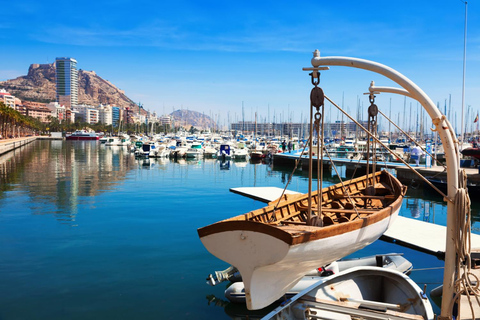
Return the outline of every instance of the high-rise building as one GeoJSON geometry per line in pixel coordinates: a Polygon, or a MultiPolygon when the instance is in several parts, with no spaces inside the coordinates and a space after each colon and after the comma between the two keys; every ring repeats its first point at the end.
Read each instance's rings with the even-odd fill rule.
{"type": "Polygon", "coordinates": [[[113,107],[112,108],[112,123],[114,127],[118,127],[119,125],[121,115],[120,108],[115,106],[113,107]]]}
{"type": "Polygon", "coordinates": [[[56,95],[57,101],[60,105],[64,105],[67,109],[71,109],[74,106],[78,104],[78,80],[77,61],[72,58],[62,57],[60,58],[56,58],[56,95]]]}

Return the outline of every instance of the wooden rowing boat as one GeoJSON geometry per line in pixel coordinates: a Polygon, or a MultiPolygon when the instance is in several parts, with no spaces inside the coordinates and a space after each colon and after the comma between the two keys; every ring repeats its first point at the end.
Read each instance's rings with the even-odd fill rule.
{"type": "Polygon", "coordinates": [[[210,253],[236,267],[241,273],[245,286],[247,308],[253,310],[262,308],[277,300],[303,277],[305,273],[319,265],[325,265],[354,252],[377,240],[388,228],[399,212],[406,189],[395,177],[386,171],[382,171],[355,179],[322,189],[321,196],[312,191],[310,201],[308,194],[298,195],[285,195],[280,199],[269,203],[266,207],[197,229],[200,239],[210,253]],[[312,219],[308,219],[309,207],[315,214],[312,219]],[[317,203],[321,197],[321,208],[317,203]],[[315,222],[307,224],[307,220],[315,222]]]}

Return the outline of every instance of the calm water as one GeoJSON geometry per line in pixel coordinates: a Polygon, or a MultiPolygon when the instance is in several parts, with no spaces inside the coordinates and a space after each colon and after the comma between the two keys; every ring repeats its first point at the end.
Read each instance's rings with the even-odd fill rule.
{"type": "MultiPolygon", "coordinates": [[[[125,148],[104,146],[96,142],[37,141],[23,148],[0,157],[0,319],[230,319],[235,316],[243,317],[248,313],[244,307],[227,303],[223,295],[225,284],[214,287],[206,286],[205,279],[209,273],[226,268],[226,263],[209,254],[198,239],[196,228],[258,208],[265,204],[228,192],[231,187],[270,186],[284,187],[292,169],[283,170],[260,164],[230,162],[225,164],[212,160],[174,162],[169,160],[136,160],[125,148]]],[[[416,270],[410,276],[422,286],[427,283],[429,291],[442,282],[443,263],[434,257],[389,243],[379,241],[351,256],[358,257],[377,253],[402,252],[416,270]]],[[[401,215],[445,225],[446,207],[441,198],[411,187],[402,207],[401,215]]],[[[306,175],[300,172],[293,175],[289,189],[301,192],[307,192],[306,175]]],[[[480,209],[476,205],[472,208],[474,215],[474,232],[480,228],[480,209]]],[[[336,177],[327,176],[325,184],[337,182],[336,177]]]]}

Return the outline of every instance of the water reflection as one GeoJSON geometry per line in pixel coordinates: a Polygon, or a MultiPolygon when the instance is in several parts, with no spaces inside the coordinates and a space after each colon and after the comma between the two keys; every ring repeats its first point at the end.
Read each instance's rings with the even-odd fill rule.
{"type": "Polygon", "coordinates": [[[127,172],[133,168],[133,158],[125,154],[129,151],[125,148],[106,147],[95,141],[37,141],[4,155],[0,159],[0,177],[1,181],[0,202],[6,195],[6,191],[20,191],[26,193],[32,204],[29,208],[33,214],[52,214],[61,222],[70,223],[75,221],[78,206],[87,198],[95,196],[103,192],[114,189],[117,184],[125,179],[127,172]],[[33,203],[42,203],[39,207],[33,203]]]}
{"type": "Polygon", "coordinates": [[[230,160],[219,160],[220,164],[220,170],[229,170],[230,168],[230,160]]]}

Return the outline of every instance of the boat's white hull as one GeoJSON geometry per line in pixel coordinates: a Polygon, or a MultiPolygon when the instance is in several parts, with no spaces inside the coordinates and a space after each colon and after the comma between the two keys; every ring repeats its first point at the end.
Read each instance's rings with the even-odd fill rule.
{"type": "Polygon", "coordinates": [[[324,265],[344,257],[362,248],[378,239],[388,228],[398,214],[399,208],[394,213],[384,219],[353,231],[294,245],[290,245],[279,238],[263,233],[247,230],[236,230],[214,233],[201,238],[202,242],[209,252],[237,268],[242,276],[245,287],[245,293],[247,308],[253,310],[262,308],[269,305],[280,298],[300,280],[306,273],[319,265],[324,265]]]}
{"type": "Polygon", "coordinates": [[[203,157],[203,153],[196,151],[190,152],[192,151],[188,151],[185,153],[185,157],[189,159],[198,159],[203,157]]]}
{"type": "Polygon", "coordinates": [[[236,160],[247,160],[248,156],[247,154],[239,154],[241,155],[236,154],[232,157],[236,160]]]}

